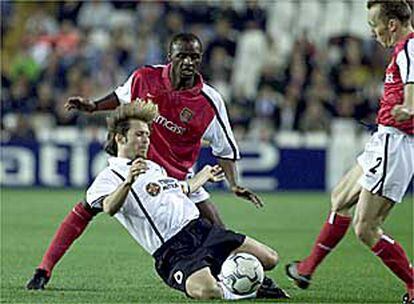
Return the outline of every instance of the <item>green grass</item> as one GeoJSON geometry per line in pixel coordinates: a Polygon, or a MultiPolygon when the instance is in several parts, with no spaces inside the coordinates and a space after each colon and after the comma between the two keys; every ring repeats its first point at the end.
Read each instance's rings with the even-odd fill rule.
{"type": "MultiPolygon", "coordinates": [[[[24,287],[27,280],[40,260],[57,226],[76,201],[83,198],[83,192],[76,190],[13,190],[3,189],[1,196],[1,303],[175,303],[194,302],[164,285],[154,272],[152,258],[141,249],[115,220],[103,214],[99,215],[58,265],[46,290],[42,292],[27,292],[24,287]]],[[[236,230],[247,234],[271,246],[279,252],[282,262],[276,270],[269,274],[294,297],[289,303],[397,303],[404,292],[403,286],[368,249],[360,245],[351,231],[347,237],[319,269],[309,290],[302,291],[293,287],[284,275],[284,264],[307,254],[327,214],[329,195],[314,193],[295,193],[263,194],[266,208],[258,210],[243,201],[235,200],[231,195],[215,193],[212,198],[217,204],[227,225],[236,230]]],[[[413,256],[413,206],[411,198],[395,208],[385,226],[386,230],[402,244],[411,260],[413,256]]]]}

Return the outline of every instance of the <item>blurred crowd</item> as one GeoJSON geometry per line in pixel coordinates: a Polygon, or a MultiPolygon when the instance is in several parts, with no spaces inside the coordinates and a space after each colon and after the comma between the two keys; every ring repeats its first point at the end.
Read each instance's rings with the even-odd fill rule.
{"type": "Polygon", "coordinates": [[[201,38],[204,44],[203,64],[201,69],[204,79],[218,89],[225,99],[234,130],[239,140],[251,137],[270,140],[281,130],[308,132],[318,131],[329,132],[331,120],[340,117],[373,122],[382,88],[383,73],[386,62],[386,53],[371,38],[366,22],[365,1],[322,1],[316,0],[300,1],[107,1],[67,1],[42,3],[1,1],[2,68],[1,73],[1,124],[3,139],[23,140],[32,139],[42,130],[63,126],[77,126],[81,128],[95,128],[104,124],[102,115],[86,116],[73,112],[68,113],[62,107],[68,96],[101,97],[123,82],[134,69],[143,65],[165,63],[168,43],[172,35],[184,31],[193,32],[201,38]]]}

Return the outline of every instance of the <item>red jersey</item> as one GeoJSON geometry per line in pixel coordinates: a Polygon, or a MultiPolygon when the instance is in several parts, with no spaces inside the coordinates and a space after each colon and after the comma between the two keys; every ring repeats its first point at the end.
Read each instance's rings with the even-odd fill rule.
{"type": "Polygon", "coordinates": [[[174,90],[169,77],[170,65],[159,65],[157,66],[148,66],[135,70],[125,83],[116,89],[115,93],[121,103],[128,103],[140,98],[150,99],[158,105],[159,113],[152,125],[148,158],[165,168],[169,175],[181,180],[185,179],[198,158],[202,139],[209,142],[214,156],[222,158],[236,160],[241,157],[230,126],[224,101],[215,89],[203,82],[201,75],[197,73],[195,86],[186,90],[174,90]]]}
{"type": "Polygon", "coordinates": [[[394,127],[408,134],[414,135],[414,127],[412,119],[401,122],[397,122],[391,115],[391,111],[395,105],[402,104],[404,103],[404,84],[414,83],[414,33],[410,33],[394,47],[391,61],[386,70],[385,74],[384,91],[380,101],[380,107],[377,118],[377,123],[386,126],[394,127]]]}

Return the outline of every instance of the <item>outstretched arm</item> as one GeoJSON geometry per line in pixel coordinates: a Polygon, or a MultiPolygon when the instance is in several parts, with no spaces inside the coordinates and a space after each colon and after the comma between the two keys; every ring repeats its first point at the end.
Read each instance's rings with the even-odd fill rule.
{"type": "Polygon", "coordinates": [[[227,179],[231,190],[235,195],[241,198],[249,201],[257,207],[262,207],[263,203],[261,199],[253,192],[247,188],[238,185],[238,174],[237,170],[236,161],[218,158],[218,162],[223,169],[225,173],[227,179]]]}
{"type": "Polygon", "coordinates": [[[221,181],[225,179],[225,176],[223,170],[220,166],[216,165],[214,166],[206,165],[206,166],[191,178],[187,180],[188,189],[187,190],[183,192],[190,193],[194,192],[196,191],[206,183],[209,181],[212,182],[217,182],[221,181]]]}
{"type": "Polygon", "coordinates": [[[92,113],[98,111],[103,111],[115,109],[120,103],[116,94],[113,92],[108,95],[95,101],[85,98],[79,96],[69,97],[65,105],[65,109],[69,111],[70,110],[75,109],[79,111],[92,113]]]}

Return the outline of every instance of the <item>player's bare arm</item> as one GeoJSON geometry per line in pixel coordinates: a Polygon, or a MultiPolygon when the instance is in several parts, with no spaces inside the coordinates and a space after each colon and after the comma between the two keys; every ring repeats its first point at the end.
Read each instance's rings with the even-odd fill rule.
{"type": "Polygon", "coordinates": [[[102,111],[111,110],[115,109],[119,104],[118,98],[116,94],[113,92],[108,95],[104,97],[97,100],[93,101],[87,98],[84,98],[80,96],[69,97],[67,101],[64,106],[67,111],[72,110],[77,110],[82,112],[86,112],[90,113],[98,111],[102,111]]]}
{"type": "Polygon", "coordinates": [[[408,119],[414,120],[414,84],[410,83],[411,84],[406,84],[404,88],[404,103],[401,105],[397,105],[392,109],[391,113],[395,119],[395,120],[399,122],[401,121],[410,120],[408,119]]]}
{"type": "Polygon", "coordinates": [[[118,212],[124,203],[129,191],[130,191],[132,185],[135,181],[138,176],[145,173],[148,168],[144,159],[139,158],[134,161],[131,165],[129,173],[125,181],[112,193],[104,199],[103,204],[103,211],[111,216],[118,212]]]}
{"type": "Polygon", "coordinates": [[[191,193],[196,191],[206,183],[209,182],[219,182],[224,180],[225,179],[225,175],[222,168],[220,166],[216,165],[214,166],[206,165],[203,169],[198,172],[195,176],[191,178],[187,181],[188,185],[188,192],[191,193]]]}
{"type": "Polygon", "coordinates": [[[257,207],[263,207],[263,202],[255,193],[248,189],[244,187],[238,185],[237,177],[238,177],[237,167],[235,161],[232,160],[222,159],[219,158],[218,161],[220,165],[223,169],[232,192],[238,197],[249,201],[257,207]]]}

